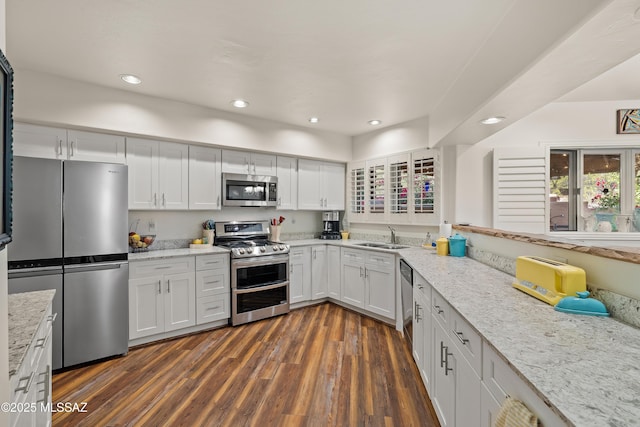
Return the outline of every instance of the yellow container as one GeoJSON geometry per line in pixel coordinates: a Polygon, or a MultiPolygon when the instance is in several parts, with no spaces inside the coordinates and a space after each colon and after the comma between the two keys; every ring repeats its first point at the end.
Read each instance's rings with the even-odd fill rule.
{"type": "Polygon", "coordinates": [[[441,255],[444,256],[448,255],[449,249],[448,247],[449,243],[447,238],[443,237],[442,237],[436,240],[436,247],[437,255],[441,255]]]}

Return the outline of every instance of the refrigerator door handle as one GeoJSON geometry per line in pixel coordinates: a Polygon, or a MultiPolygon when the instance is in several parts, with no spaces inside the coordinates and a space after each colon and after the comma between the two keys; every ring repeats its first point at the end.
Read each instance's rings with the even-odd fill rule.
{"type": "Polygon", "coordinates": [[[121,268],[123,265],[127,265],[127,263],[119,262],[112,263],[88,264],[71,265],[65,266],[65,270],[71,273],[73,272],[90,271],[117,269],[121,268]]]}

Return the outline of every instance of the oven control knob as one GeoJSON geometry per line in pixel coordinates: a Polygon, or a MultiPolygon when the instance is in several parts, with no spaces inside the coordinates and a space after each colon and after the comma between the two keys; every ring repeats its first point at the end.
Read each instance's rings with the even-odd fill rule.
{"type": "Polygon", "coordinates": [[[275,245],[271,248],[275,251],[279,250],[278,249],[278,246],[276,245],[275,245]]]}
{"type": "Polygon", "coordinates": [[[263,246],[260,247],[260,252],[264,253],[265,251],[266,253],[266,248],[263,246]]]}
{"type": "Polygon", "coordinates": [[[279,248],[281,250],[285,250],[285,246],[284,245],[280,245],[279,248]]]}
{"type": "Polygon", "coordinates": [[[244,255],[245,251],[244,249],[240,249],[239,248],[238,253],[242,255],[243,253],[244,255]]]}

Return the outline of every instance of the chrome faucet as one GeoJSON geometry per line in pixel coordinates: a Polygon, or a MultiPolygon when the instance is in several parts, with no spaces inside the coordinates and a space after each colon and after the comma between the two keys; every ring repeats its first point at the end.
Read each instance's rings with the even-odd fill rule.
{"type": "Polygon", "coordinates": [[[390,226],[388,226],[391,232],[391,244],[395,244],[397,243],[396,240],[395,229],[390,226]]]}
{"type": "Polygon", "coordinates": [[[557,231],[557,223],[553,221],[556,218],[561,218],[565,217],[565,214],[561,214],[553,216],[550,219],[551,224],[552,222],[552,227],[553,231],[557,231]]]}

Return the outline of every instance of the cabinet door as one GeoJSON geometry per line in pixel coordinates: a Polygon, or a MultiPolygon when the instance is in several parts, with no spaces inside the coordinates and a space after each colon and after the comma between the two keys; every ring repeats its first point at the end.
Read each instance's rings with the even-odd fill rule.
{"type": "Polygon", "coordinates": [[[125,152],[125,138],[122,136],[70,130],[67,132],[68,144],[68,158],[72,160],[77,160],[112,163],[126,163],[125,152]]]}
{"type": "Polygon", "coordinates": [[[365,289],[364,266],[364,252],[351,250],[342,250],[342,301],[360,308],[364,308],[365,289]]]}
{"type": "Polygon", "coordinates": [[[180,274],[166,275],[164,278],[164,288],[165,331],[171,331],[195,325],[196,319],[195,296],[195,280],[194,273],[182,273],[180,274]]]}
{"type": "Polygon", "coordinates": [[[183,144],[162,142],[159,147],[158,186],[159,207],[163,209],[171,209],[184,210],[188,209],[189,176],[188,171],[189,160],[188,159],[188,146],[183,144]]]}
{"type": "Polygon", "coordinates": [[[221,210],[221,150],[207,147],[189,146],[189,167],[188,165],[189,177],[188,183],[189,191],[189,209],[194,210],[221,210]]]}
{"type": "Polygon", "coordinates": [[[327,297],[328,289],[327,253],[327,249],[326,245],[312,247],[312,275],[311,279],[312,285],[312,299],[319,299],[327,297]]]}
{"type": "Polygon", "coordinates": [[[456,380],[455,389],[455,425],[460,426],[477,425],[481,415],[481,395],[482,391],[480,378],[479,378],[470,364],[458,349],[452,346],[448,349],[453,355],[448,359],[455,358],[455,370],[454,375],[456,380]]]}
{"type": "Polygon", "coordinates": [[[333,163],[324,163],[323,170],[323,175],[324,189],[323,193],[324,199],[324,208],[331,210],[345,210],[345,182],[346,178],[345,171],[345,165],[333,163]]]}
{"type": "Polygon", "coordinates": [[[129,280],[129,339],[135,339],[164,332],[164,308],[162,288],[163,276],[148,276],[150,277],[129,280]]]}
{"type": "Polygon", "coordinates": [[[321,162],[303,159],[298,159],[298,208],[302,210],[324,210],[324,204],[323,183],[321,175],[323,169],[321,162]]]}
{"type": "Polygon", "coordinates": [[[64,129],[26,124],[15,122],[13,132],[13,154],[19,156],[58,159],[67,159],[67,131],[64,129]]]}
{"type": "Polygon", "coordinates": [[[133,210],[156,209],[158,206],[158,159],[159,151],[158,142],[147,140],[130,138],[127,142],[127,154],[126,156],[128,168],[128,189],[129,209],[133,210]]]}
{"type": "Polygon", "coordinates": [[[428,382],[428,376],[425,376],[425,365],[431,361],[426,359],[425,352],[426,347],[425,342],[427,335],[425,329],[427,328],[427,324],[425,318],[430,315],[427,309],[428,307],[425,303],[423,294],[414,285],[413,292],[413,325],[412,334],[413,332],[412,343],[413,347],[412,351],[414,359],[419,370],[427,391],[429,391],[428,382]]]}
{"type": "Polygon", "coordinates": [[[227,173],[233,173],[246,174],[250,173],[250,161],[251,161],[249,152],[229,150],[222,150],[222,172],[227,173]]]}
{"type": "Polygon", "coordinates": [[[341,271],[340,264],[341,260],[340,255],[340,248],[335,246],[328,246],[327,250],[328,256],[327,255],[328,291],[328,296],[337,300],[341,300],[341,271]]]}
{"type": "MultiPolygon", "coordinates": [[[[433,333],[434,367],[432,381],[432,402],[434,409],[442,427],[455,425],[456,379],[457,372],[456,367],[456,360],[453,355],[452,344],[444,330],[437,321],[433,321],[433,333]]],[[[469,425],[475,425],[477,422],[477,416],[475,422],[469,425]]]]}
{"type": "Polygon", "coordinates": [[[298,247],[300,248],[295,248],[290,251],[290,303],[294,303],[308,301],[311,299],[311,247],[298,247]]]}
{"type": "Polygon", "coordinates": [[[277,163],[276,156],[267,154],[257,153],[251,153],[250,160],[250,173],[258,175],[272,176],[276,176],[276,167],[277,163]]]}
{"type": "Polygon", "coordinates": [[[481,384],[481,396],[480,398],[481,402],[480,407],[481,405],[480,413],[481,411],[480,420],[480,427],[493,427],[495,424],[497,415],[500,409],[500,403],[497,401],[484,384],[481,384]]]}
{"type": "Polygon", "coordinates": [[[297,209],[298,205],[298,182],[297,159],[289,157],[278,156],[276,174],[278,178],[278,209],[297,209]]]}
{"type": "Polygon", "coordinates": [[[391,255],[372,253],[367,253],[365,267],[365,308],[369,311],[391,319],[395,319],[395,293],[395,257],[391,255]]]}

